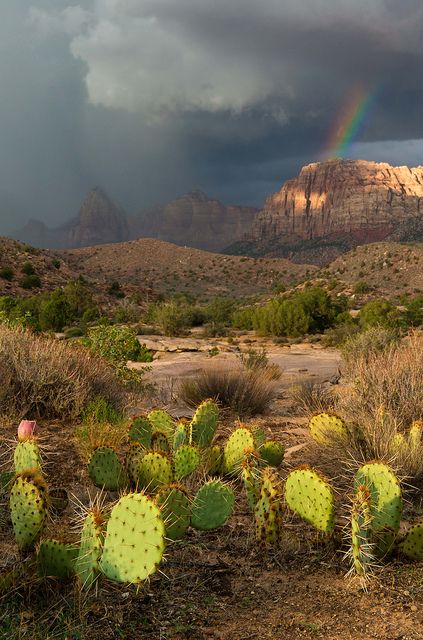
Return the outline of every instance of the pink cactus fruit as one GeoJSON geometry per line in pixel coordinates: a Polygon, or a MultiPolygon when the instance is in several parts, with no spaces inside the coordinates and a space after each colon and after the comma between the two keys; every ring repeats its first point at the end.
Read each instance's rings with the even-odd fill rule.
{"type": "Polygon", "coordinates": [[[21,441],[28,439],[36,434],[37,428],[37,424],[35,420],[22,420],[18,427],[18,440],[21,441]]]}

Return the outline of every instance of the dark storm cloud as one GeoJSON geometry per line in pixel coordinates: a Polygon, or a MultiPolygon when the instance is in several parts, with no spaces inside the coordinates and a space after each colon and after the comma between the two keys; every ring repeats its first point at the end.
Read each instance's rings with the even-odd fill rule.
{"type": "Polygon", "coordinates": [[[87,0],[73,4],[63,0],[25,0],[0,6],[0,133],[0,199],[1,231],[9,232],[30,215],[57,224],[75,213],[86,189],[99,183],[131,212],[164,200],[197,186],[230,202],[258,203],[304,163],[319,160],[345,102],[354,88],[375,93],[374,104],[361,133],[361,142],[351,149],[351,155],[395,162],[419,163],[423,147],[423,84],[421,71],[423,60],[423,3],[416,0],[213,0],[87,0]]]}

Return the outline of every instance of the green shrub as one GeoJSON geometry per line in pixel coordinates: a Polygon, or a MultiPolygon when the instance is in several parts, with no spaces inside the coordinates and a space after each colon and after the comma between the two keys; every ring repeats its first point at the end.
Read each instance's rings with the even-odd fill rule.
{"type": "Polygon", "coordinates": [[[374,300],[369,302],[360,310],[359,321],[362,328],[366,329],[370,327],[378,327],[392,328],[400,326],[401,322],[401,314],[392,303],[387,300],[382,299],[380,300],[374,300]]]}
{"type": "Polygon", "coordinates": [[[116,281],[113,281],[108,288],[108,294],[118,298],[124,298],[125,294],[121,287],[120,283],[116,281]]]}
{"type": "Polygon", "coordinates": [[[28,276],[34,275],[36,273],[34,268],[32,264],[29,262],[25,262],[22,267],[22,273],[23,273],[28,276]]]}
{"type": "Polygon", "coordinates": [[[358,281],[355,285],[353,290],[355,294],[364,294],[369,292],[371,288],[370,289],[370,285],[367,282],[363,281],[358,281]]]}
{"type": "Polygon", "coordinates": [[[248,307],[235,310],[232,316],[232,327],[242,330],[249,331],[253,330],[254,326],[253,322],[254,318],[255,308],[253,307],[248,307]]]}
{"type": "Polygon", "coordinates": [[[153,309],[153,321],[158,325],[165,335],[172,336],[176,336],[184,334],[192,325],[192,314],[189,308],[182,304],[173,301],[156,304],[153,309]]]}
{"type": "Polygon", "coordinates": [[[12,281],[14,277],[14,271],[11,267],[7,266],[0,269],[0,277],[5,280],[10,281],[12,281]]]}
{"type": "Polygon", "coordinates": [[[140,372],[127,369],[126,365],[127,361],[148,362],[152,362],[152,356],[145,346],[139,343],[134,330],[128,327],[123,327],[108,325],[101,325],[89,329],[86,337],[83,342],[89,349],[102,357],[113,366],[121,377],[129,381],[139,381],[140,372]]]}
{"type": "Polygon", "coordinates": [[[61,265],[61,261],[58,259],[53,259],[52,261],[52,265],[55,269],[59,269],[61,265]]]}
{"type": "Polygon", "coordinates": [[[125,419],[125,415],[123,411],[117,409],[101,395],[98,395],[87,403],[82,412],[81,419],[84,424],[119,424],[125,419]]]}
{"type": "Polygon", "coordinates": [[[41,330],[52,330],[58,332],[62,331],[65,326],[72,320],[71,308],[64,291],[60,289],[57,289],[43,299],[42,299],[39,310],[39,323],[41,330]]]}
{"type": "Polygon", "coordinates": [[[40,277],[36,274],[31,274],[23,277],[19,283],[22,288],[26,289],[30,289],[37,288],[41,287],[41,281],[40,277]]]}

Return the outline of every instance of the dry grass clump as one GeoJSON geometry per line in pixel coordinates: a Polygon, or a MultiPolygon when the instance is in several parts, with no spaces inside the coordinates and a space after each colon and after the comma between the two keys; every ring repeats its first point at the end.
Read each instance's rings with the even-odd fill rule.
{"type": "Polygon", "coordinates": [[[97,396],[102,396],[116,408],[122,408],[127,398],[126,393],[110,366],[98,357],[91,354],[83,348],[61,342],[49,337],[35,335],[29,331],[21,328],[13,328],[2,325],[0,329],[0,378],[2,382],[0,393],[0,414],[7,419],[18,420],[26,417],[52,419],[74,419],[79,416],[90,399],[97,396]]]}
{"type": "Polygon", "coordinates": [[[296,410],[302,415],[308,415],[325,412],[333,412],[334,400],[332,388],[320,383],[309,381],[304,381],[292,386],[289,391],[289,396],[293,403],[296,410]]]}
{"type": "Polygon", "coordinates": [[[223,406],[230,409],[239,416],[252,416],[264,413],[268,410],[271,403],[275,398],[277,394],[276,386],[272,378],[272,374],[268,374],[265,369],[226,368],[214,366],[203,370],[195,377],[182,382],[179,393],[180,398],[190,406],[196,406],[207,398],[213,398],[223,406]]]}
{"type": "Polygon", "coordinates": [[[423,337],[416,333],[399,343],[394,341],[378,352],[364,353],[347,362],[343,372],[349,387],[337,398],[336,411],[346,422],[350,435],[348,445],[351,455],[357,459],[368,458],[376,458],[390,461],[401,473],[415,478],[423,475],[423,434],[418,442],[410,438],[409,430],[413,422],[422,419],[423,413],[423,337]]]}

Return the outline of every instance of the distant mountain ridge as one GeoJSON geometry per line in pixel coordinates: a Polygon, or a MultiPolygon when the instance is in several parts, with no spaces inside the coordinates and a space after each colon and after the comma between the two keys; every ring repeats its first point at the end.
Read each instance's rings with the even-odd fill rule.
{"type": "Polygon", "coordinates": [[[101,244],[123,242],[143,237],[150,237],[184,246],[189,246],[210,251],[220,251],[230,244],[239,240],[250,231],[258,210],[252,207],[228,206],[198,190],[189,193],[178,198],[167,204],[150,209],[137,216],[130,216],[117,206],[101,188],[97,187],[88,193],[76,217],[68,222],[56,228],[50,228],[40,221],[32,219],[22,228],[13,234],[15,238],[35,246],[61,249],[86,247],[101,244]]]}

